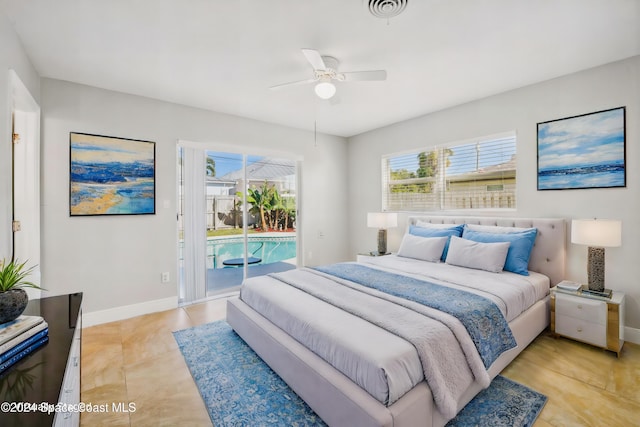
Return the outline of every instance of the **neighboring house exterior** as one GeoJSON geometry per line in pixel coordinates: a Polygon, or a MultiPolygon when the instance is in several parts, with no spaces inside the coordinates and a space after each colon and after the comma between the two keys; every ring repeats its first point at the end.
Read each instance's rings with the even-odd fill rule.
{"type": "Polygon", "coordinates": [[[414,192],[391,191],[386,194],[388,210],[394,211],[413,210],[437,210],[508,208],[516,208],[516,159],[515,155],[507,162],[479,169],[474,171],[461,174],[449,175],[442,179],[438,177],[414,178],[390,181],[390,186],[423,186],[432,190],[422,192],[414,192]],[[438,190],[443,187],[444,191],[438,190]]]}
{"type": "Polygon", "coordinates": [[[467,209],[500,208],[516,208],[516,160],[514,155],[508,162],[484,168],[468,173],[450,176],[447,180],[447,188],[444,209],[467,209]]]}

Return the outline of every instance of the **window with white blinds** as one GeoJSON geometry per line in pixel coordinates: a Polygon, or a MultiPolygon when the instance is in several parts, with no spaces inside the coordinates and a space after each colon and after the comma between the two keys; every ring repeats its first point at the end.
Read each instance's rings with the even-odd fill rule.
{"type": "Polygon", "coordinates": [[[514,209],[516,205],[516,132],[510,133],[417,150],[407,153],[385,155],[382,159],[382,171],[383,211],[431,211],[454,210],[495,209],[514,209]]]}

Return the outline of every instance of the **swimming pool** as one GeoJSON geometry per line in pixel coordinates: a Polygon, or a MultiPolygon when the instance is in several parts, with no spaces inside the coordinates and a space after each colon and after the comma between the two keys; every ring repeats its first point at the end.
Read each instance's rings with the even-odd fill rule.
{"type": "MultiPolygon", "coordinates": [[[[262,260],[259,264],[267,264],[286,260],[296,258],[296,236],[290,236],[283,237],[273,236],[261,237],[255,236],[248,236],[248,252],[249,256],[259,258],[262,260]]],[[[231,238],[209,238],[207,242],[207,268],[224,268],[223,262],[229,259],[236,258],[242,258],[244,254],[244,242],[242,238],[235,237],[231,238]]]]}

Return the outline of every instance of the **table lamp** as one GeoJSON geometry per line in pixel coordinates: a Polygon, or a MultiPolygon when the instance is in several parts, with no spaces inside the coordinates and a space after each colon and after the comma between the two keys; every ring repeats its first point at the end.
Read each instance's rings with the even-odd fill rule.
{"type": "Polygon", "coordinates": [[[616,247],[621,246],[621,221],[617,220],[589,219],[578,219],[572,221],[571,242],[575,244],[588,245],[588,288],[593,291],[604,292],[605,288],[604,282],[605,272],[605,247],[616,247]]]}
{"type": "Polygon", "coordinates": [[[381,212],[367,213],[367,226],[370,228],[375,228],[379,229],[378,234],[378,254],[383,255],[387,253],[387,228],[397,227],[397,213],[381,212]]]}

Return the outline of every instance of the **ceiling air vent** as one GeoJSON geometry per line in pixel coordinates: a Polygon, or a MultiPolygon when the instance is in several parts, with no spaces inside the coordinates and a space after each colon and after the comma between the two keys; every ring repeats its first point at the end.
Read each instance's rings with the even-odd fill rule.
{"type": "Polygon", "coordinates": [[[365,4],[366,4],[370,13],[374,16],[378,18],[385,19],[389,19],[398,15],[403,12],[407,5],[408,0],[365,0],[365,4]]]}

